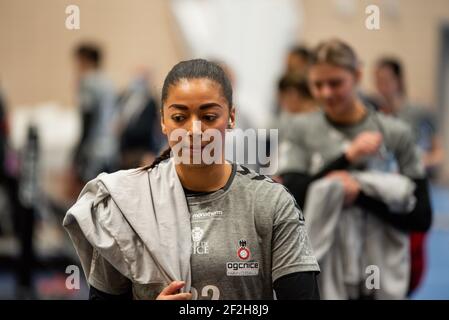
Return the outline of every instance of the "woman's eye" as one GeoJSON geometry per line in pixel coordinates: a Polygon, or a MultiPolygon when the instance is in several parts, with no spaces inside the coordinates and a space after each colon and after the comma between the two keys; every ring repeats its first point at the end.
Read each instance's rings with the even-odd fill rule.
{"type": "Polygon", "coordinates": [[[343,81],[339,79],[335,80],[331,80],[329,83],[329,86],[333,88],[335,88],[339,87],[342,83],[343,81]]]}
{"type": "Polygon", "coordinates": [[[203,119],[210,122],[216,120],[218,117],[215,115],[206,115],[202,118],[205,118],[203,119]]]}
{"type": "Polygon", "coordinates": [[[178,122],[183,122],[181,121],[185,120],[186,117],[182,115],[174,115],[171,117],[173,121],[178,122]]]}
{"type": "Polygon", "coordinates": [[[317,82],[313,83],[313,86],[317,89],[319,90],[322,86],[322,83],[320,82],[317,82]]]}

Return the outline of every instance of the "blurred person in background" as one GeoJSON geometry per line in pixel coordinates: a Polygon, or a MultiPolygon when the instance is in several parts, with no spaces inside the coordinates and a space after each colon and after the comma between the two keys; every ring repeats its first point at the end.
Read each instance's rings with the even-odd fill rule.
{"type": "Polygon", "coordinates": [[[438,131],[438,126],[436,116],[427,108],[420,106],[414,104],[407,99],[407,91],[405,86],[404,71],[402,64],[398,59],[390,58],[383,58],[378,61],[375,71],[375,82],[378,94],[378,99],[380,107],[380,111],[397,117],[410,125],[412,130],[415,141],[422,151],[424,164],[429,178],[435,178],[438,170],[442,163],[444,154],[441,137],[438,131]]]}
{"type": "Polygon", "coordinates": [[[415,231],[425,231],[429,229],[432,215],[427,182],[422,162],[408,126],[401,121],[378,113],[364,105],[357,92],[361,76],[359,60],[351,47],[340,40],[332,40],[322,43],[315,49],[308,75],[313,96],[322,106],[321,110],[292,117],[285,140],[281,143],[279,167],[283,183],[288,187],[304,210],[312,246],[321,266],[320,291],[324,299],[405,299],[409,283],[410,266],[409,257],[409,233],[415,231]],[[368,269],[372,265],[379,269],[378,287],[368,287],[368,269]]]}
{"type": "MultiPolygon", "coordinates": [[[[274,103],[274,112],[268,124],[268,129],[278,129],[278,141],[282,140],[285,122],[293,114],[301,112],[308,112],[313,110],[313,99],[308,88],[307,78],[307,72],[310,62],[311,55],[310,51],[306,46],[298,44],[290,48],[286,56],[285,62],[284,73],[279,80],[277,86],[277,99],[274,103]]],[[[266,150],[270,150],[270,145],[273,141],[267,140],[266,150]]],[[[280,176],[272,176],[275,181],[280,182],[280,176]]]]}
{"type": "MultiPolygon", "coordinates": [[[[437,121],[433,113],[427,109],[413,104],[407,99],[407,93],[404,76],[404,70],[400,60],[392,58],[381,58],[377,63],[375,71],[375,82],[378,94],[377,99],[381,112],[397,117],[410,125],[412,129],[412,135],[415,142],[422,152],[422,158],[429,178],[436,178],[438,170],[443,161],[443,157],[444,153],[441,138],[438,132],[437,121]]],[[[421,232],[415,232],[411,234],[411,254],[412,264],[409,293],[417,288],[423,276],[426,264],[425,243],[425,233],[421,232]]]]}
{"type": "MultiPolygon", "coordinates": [[[[285,133],[288,129],[288,125],[292,116],[302,113],[317,111],[318,105],[311,94],[306,74],[301,72],[291,72],[282,76],[278,82],[278,95],[277,93],[278,101],[277,111],[269,125],[270,129],[278,129],[278,143],[282,143],[283,138],[285,137],[285,133]]],[[[273,179],[282,184],[282,179],[278,176],[274,176],[273,179]]]]}
{"type": "MultiPolygon", "coordinates": [[[[288,130],[288,124],[292,116],[302,113],[306,113],[316,111],[318,110],[318,105],[312,96],[306,75],[299,73],[290,73],[282,76],[278,83],[278,99],[279,111],[278,115],[274,117],[270,124],[270,128],[274,128],[279,130],[279,140],[282,141],[285,131],[288,130]]],[[[279,176],[274,178],[279,182],[279,176]]]]}
{"type": "Polygon", "coordinates": [[[120,95],[118,103],[119,107],[119,113],[117,126],[120,144],[119,149],[120,156],[119,165],[120,169],[127,169],[139,167],[153,162],[154,158],[159,152],[165,139],[160,133],[160,121],[157,104],[149,89],[149,77],[148,72],[142,69],[136,75],[126,90],[120,95]]]}
{"type": "Polygon", "coordinates": [[[96,44],[81,44],[76,48],[74,53],[77,77],[78,91],[78,100],[81,117],[81,134],[79,142],[75,149],[73,162],[76,176],[82,184],[97,176],[101,172],[115,170],[117,163],[117,139],[114,135],[114,122],[116,118],[117,104],[117,96],[112,82],[105,76],[101,69],[102,63],[102,51],[96,44]]]}
{"type": "Polygon", "coordinates": [[[0,176],[3,177],[6,175],[7,169],[7,158],[8,136],[9,130],[8,125],[8,121],[6,111],[5,101],[4,100],[2,91],[0,91],[0,176]]]}
{"type": "Polygon", "coordinates": [[[35,200],[36,193],[36,180],[37,150],[38,146],[37,141],[37,134],[34,130],[33,134],[29,133],[27,143],[23,151],[20,155],[13,151],[9,144],[9,129],[7,111],[4,98],[0,91],[0,190],[2,201],[2,206],[0,209],[0,236],[5,238],[12,236],[16,238],[18,242],[18,253],[10,257],[9,253],[0,252],[0,255],[3,262],[3,267],[10,267],[14,273],[16,280],[16,286],[15,299],[32,299],[36,298],[36,294],[32,277],[32,271],[35,266],[35,254],[33,246],[34,223],[36,216],[36,205],[28,200],[35,200]],[[30,139],[35,142],[32,147],[30,144],[30,139]],[[7,228],[10,223],[12,228],[7,228]],[[6,214],[10,214],[9,218],[6,214]]]}
{"type": "Polygon", "coordinates": [[[311,54],[309,49],[305,46],[301,45],[296,46],[292,47],[287,55],[286,62],[286,67],[285,74],[297,73],[302,74],[306,74],[308,66],[310,62],[311,54]]]}
{"type": "Polygon", "coordinates": [[[280,128],[283,119],[288,117],[295,113],[313,111],[316,106],[309,89],[307,78],[307,71],[310,63],[311,55],[309,49],[302,45],[298,45],[291,48],[287,55],[285,66],[285,71],[277,83],[277,98],[274,119],[270,123],[270,128],[280,128]]]}
{"type": "Polygon", "coordinates": [[[305,113],[317,110],[317,104],[310,91],[306,75],[295,73],[291,73],[283,76],[278,83],[278,91],[279,103],[282,113],[288,116],[299,113],[305,113]]]}

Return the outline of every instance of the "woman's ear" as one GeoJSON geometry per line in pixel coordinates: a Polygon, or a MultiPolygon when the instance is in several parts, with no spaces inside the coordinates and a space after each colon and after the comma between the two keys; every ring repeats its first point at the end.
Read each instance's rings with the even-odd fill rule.
{"type": "Polygon", "coordinates": [[[355,83],[355,85],[359,85],[361,82],[363,73],[359,67],[354,73],[355,83]]]}
{"type": "Polygon", "coordinates": [[[228,126],[229,129],[233,129],[235,126],[235,109],[233,106],[230,111],[229,121],[228,126]]]}
{"type": "Polygon", "coordinates": [[[161,116],[161,124],[160,122],[161,126],[162,132],[164,135],[167,135],[167,131],[166,127],[164,123],[164,119],[162,114],[161,116]]]}

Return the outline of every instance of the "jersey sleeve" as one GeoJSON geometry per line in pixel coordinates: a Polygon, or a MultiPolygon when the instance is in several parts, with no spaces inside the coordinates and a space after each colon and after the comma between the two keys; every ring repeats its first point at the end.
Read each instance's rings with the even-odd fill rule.
{"type": "Polygon", "coordinates": [[[418,147],[414,141],[411,129],[409,126],[402,126],[400,130],[397,133],[397,141],[396,156],[398,163],[400,173],[404,175],[413,179],[422,178],[425,176],[425,172],[424,165],[422,161],[422,156],[420,152],[418,147]]]}
{"type": "Polygon", "coordinates": [[[283,188],[278,201],[276,210],[274,214],[272,244],[272,280],[273,282],[285,275],[297,272],[316,271],[320,271],[316,258],[314,255],[306,229],[303,214],[293,197],[289,194],[287,190],[283,188]]]}
{"type": "Polygon", "coordinates": [[[89,284],[99,290],[108,294],[115,295],[119,295],[130,291],[132,285],[130,280],[123,275],[118,271],[105,259],[95,250],[94,250],[93,254],[91,270],[87,280],[89,284]]]}

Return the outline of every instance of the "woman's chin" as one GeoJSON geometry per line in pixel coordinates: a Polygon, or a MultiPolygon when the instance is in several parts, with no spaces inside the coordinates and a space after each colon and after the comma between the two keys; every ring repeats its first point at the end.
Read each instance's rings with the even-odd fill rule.
{"type": "Polygon", "coordinates": [[[343,105],[339,104],[328,104],[330,105],[326,105],[326,106],[324,109],[327,115],[328,115],[332,118],[338,118],[347,115],[348,111],[343,105]]]}
{"type": "Polygon", "coordinates": [[[177,164],[180,164],[187,167],[196,168],[200,168],[210,166],[214,164],[218,164],[215,162],[209,163],[204,161],[204,160],[201,156],[197,155],[192,155],[191,153],[190,157],[180,157],[176,159],[175,158],[177,164]]]}

